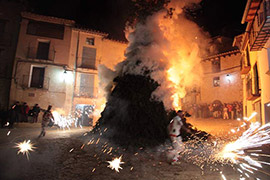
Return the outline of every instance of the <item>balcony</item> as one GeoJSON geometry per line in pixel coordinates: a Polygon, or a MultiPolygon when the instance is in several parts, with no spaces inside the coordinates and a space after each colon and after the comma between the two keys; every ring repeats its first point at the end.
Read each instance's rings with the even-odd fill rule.
{"type": "Polygon", "coordinates": [[[44,77],[43,82],[40,86],[32,87],[31,86],[31,76],[27,75],[23,75],[22,77],[19,77],[19,79],[17,79],[18,84],[21,88],[26,89],[34,88],[35,89],[48,90],[49,88],[49,86],[50,78],[46,77],[44,77]]]}
{"type": "Polygon", "coordinates": [[[270,35],[270,2],[264,0],[260,5],[260,6],[253,20],[249,34],[250,50],[253,51],[260,51],[264,46],[268,39],[270,35]]]}
{"type": "Polygon", "coordinates": [[[241,74],[244,75],[248,74],[251,68],[250,66],[242,66],[241,69],[241,74]]]}
{"type": "Polygon", "coordinates": [[[37,50],[39,49],[35,47],[28,47],[27,58],[30,59],[36,59],[45,60],[54,61],[55,55],[55,50],[48,50],[50,51],[43,53],[45,52],[41,52],[37,50]]]}

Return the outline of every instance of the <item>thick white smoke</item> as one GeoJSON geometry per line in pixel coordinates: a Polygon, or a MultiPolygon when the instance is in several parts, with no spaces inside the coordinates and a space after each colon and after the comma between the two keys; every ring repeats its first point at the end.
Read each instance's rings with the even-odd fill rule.
{"type": "Polygon", "coordinates": [[[166,109],[177,108],[177,101],[184,97],[186,93],[185,88],[198,84],[200,82],[201,72],[200,62],[201,58],[206,55],[210,40],[207,34],[200,29],[195,23],[185,18],[182,8],[192,3],[198,3],[198,0],[190,0],[180,1],[174,0],[169,4],[168,8],[175,8],[172,18],[166,17],[167,11],[163,10],[151,16],[149,16],[143,24],[138,23],[133,30],[128,27],[127,36],[129,43],[126,53],[126,59],[117,65],[114,72],[103,67],[100,69],[100,78],[103,83],[103,88],[106,81],[106,87],[111,87],[112,80],[116,75],[120,76],[125,74],[144,75],[146,70],[151,70],[150,77],[161,85],[152,93],[152,97],[164,103],[166,109]]]}

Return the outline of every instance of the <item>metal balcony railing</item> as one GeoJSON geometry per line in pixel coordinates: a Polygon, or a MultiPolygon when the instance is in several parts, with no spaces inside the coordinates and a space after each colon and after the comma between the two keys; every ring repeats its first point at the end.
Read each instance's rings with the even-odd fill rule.
{"type": "Polygon", "coordinates": [[[264,0],[261,4],[259,9],[255,17],[254,18],[251,29],[249,33],[249,37],[250,49],[252,51],[257,51],[262,49],[270,36],[270,2],[264,0]]]}
{"type": "MultiPolygon", "coordinates": [[[[43,83],[35,84],[31,83],[31,76],[27,75],[24,75],[20,77],[17,80],[18,84],[21,88],[26,89],[32,88],[39,89],[48,90],[49,88],[50,78],[46,77],[43,78],[43,83]]],[[[42,80],[41,81],[42,83],[42,80]]]]}
{"type": "Polygon", "coordinates": [[[51,50],[51,49],[47,52],[49,53],[42,53],[38,52],[38,48],[34,47],[28,47],[27,58],[32,59],[36,59],[49,60],[53,61],[55,57],[55,50],[51,50]]]}

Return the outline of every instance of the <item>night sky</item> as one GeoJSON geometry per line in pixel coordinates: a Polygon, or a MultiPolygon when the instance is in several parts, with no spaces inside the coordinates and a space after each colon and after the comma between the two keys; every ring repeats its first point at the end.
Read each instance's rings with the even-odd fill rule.
{"type": "MultiPolygon", "coordinates": [[[[125,40],[124,33],[123,31],[128,17],[132,16],[132,5],[131,0],[26,0],[28,3],[28,7],[29,11],[40,14],[59,17],[63,18],[72,19],[82,26],[104,32],[109,33],[111,38],[119,40],[125,40]]],[[[241,24],[241,19],[245,8],[246,0],[203,0],[195,10],[189,10],[187,16],[195,22],[206,31],[210,33],[212,37],[220,35],[233,38],[236,35],[241,34],[246,26],[241,24]]]]}

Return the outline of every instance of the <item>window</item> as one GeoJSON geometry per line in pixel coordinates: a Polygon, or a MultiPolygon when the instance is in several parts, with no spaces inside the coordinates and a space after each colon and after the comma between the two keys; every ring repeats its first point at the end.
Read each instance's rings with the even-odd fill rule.
{"type": "Polygon", "coordinates": [[[246,61],[245,65],[248,66],[250,66],[250,56],[249,51],[247,46],[246,51],[246,61]]]}
{"type": "Polygon", "coordinates": [[[44,81],[45,67],[33,67],[32,69],[32,73],[31,78],[30,87],[37,88],[43,88],[44,81]]]}
{"type": "Polygon", "coordinates": [[[39,36],[54,38],[59,39],[63,39],[64,37],[64,25],[50,23],[44,22],[33,21],[29,21],[27,29],[27,34],[39,36]]]}
{"type": "Polygon", "coordinates": [[[80,83],[80,96],[91,97],[95,96],[94,95],[94,75],[90,74],[81,74],[80,83]]]}
{"type": "Polygon", "coordinates": [[[94,47],[95,43],[95,39],[93,38],[86,38],[86,44],[91,45],[93,45],[94,47]]]}
{"type": "Polygon", "coordinates": [[[95,48],[83,47],[83,49],[82,62],[81,67],[84,68],[96,69],[96,64],[95,66],[96,60],[96,50],[95,48]]]}
{"type": "Polygon", "coordinates": [[[51,42],[38,42],[38,45],[36,57],[38,59],[48,60],[49,53],[50,43],[51,42]]]}
{"type": "Polygon", "coordinates": [[[217,60],[212,61],[212,72],[216,73],[214,72],[220,72],[220,60],[219,59],[217,60]]]}
{"type": "Polygon", "coordinates": [[[213,80],[213,86],[215,87],[219,87],[220,85],[220,77],[214,77],[213,80]]]}
{"type": "Polygon", "coordinates": [[[253,111],[257,112],[257,115],[254,117],[256,117],[256,121],[262,123],[261,114],[261,101],[258,101],[254,103],[253,106],[253,111]]]}
{"type": "Polygon", "coordinates": [[[254,80],[254,94],[256,95],[260,94],[259,79],[258,71],[257,67],[257,63],[256,63],[253,68],[253,70],[254,76],[253,74],[254,80]]]}

